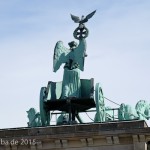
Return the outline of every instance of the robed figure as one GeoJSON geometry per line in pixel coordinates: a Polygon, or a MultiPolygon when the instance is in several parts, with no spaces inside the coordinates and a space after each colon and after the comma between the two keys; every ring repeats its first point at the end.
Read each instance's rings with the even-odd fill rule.
{"type": "Polygon", "coordinates": [[[84,38],[80,38],[79,40],[79,44],[78,44],[74,41],[73,41],[69,43],[68,44],[70,48],[69,49],[64,46],[62,41],[58,41],[56,44],[54,51],[53,66],[53,71],[55,72],[59,69],[62,64],[66,64],[64,66],[64,71],[62,85],[62,92],[61,99],[65,99],[69,97],[73,97],[80,98],[81,96],[81,89],[80,74],[80,70],[83,71],[84,69],[84,60],[86,56],[86,42],[84,38]]]}

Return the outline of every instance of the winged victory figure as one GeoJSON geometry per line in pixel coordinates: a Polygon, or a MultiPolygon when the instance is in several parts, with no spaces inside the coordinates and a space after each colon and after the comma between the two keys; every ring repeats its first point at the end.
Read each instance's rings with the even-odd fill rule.
{"type": "Polygon", "coordinates": [[[62,41],[58,41],[56,44],[54,51],[53,64],[53,71],[56,72],[64,62],[65,66],[64,64],[64,71],[62,85],[62,90],[61,99],[65,99],[68,97],[73,97],[80,98],[81,96],[81,91],[80,74],[80,70],[83,71],[84,69],[84,60],[87,55],[86,52],[86,43],[85,39],[88,35],[88,30],[85,26],[84,23],[85,23],[95,14],[96,10],[94,11],[86,16],[87,17],[82,16],[81,19],[79,17],[72,15],[71,16],[72,20],[76,23],[79,23],[79,27],[76,28],[73,34],[75,38],[79,40],[79,45],[75,42],[73,41],[69,43],[68,43],[70,48],[69,49],[64,46],[62,41]]]}
{"type": "Polygon", "coordinates": [[[80,89],[81,85],[80,80],[80,70],[83,71],[84,69],[84,62],[86,47],[86,42],[84,38],[79,40],[79,45],[74,41],[73,41],[69,43],[68,44],[70,48],[71,49],[69,49],[64,46],[62,41],[58,41],[56,44],[54,51],[53,64],[53,71],[56,72],[64,62],[65,65],[64,66],[64,72],[62,86],[62,94],[61,99],[64,99],[68,97],[75,97],[79,98],[81,94],[80,89]]]}

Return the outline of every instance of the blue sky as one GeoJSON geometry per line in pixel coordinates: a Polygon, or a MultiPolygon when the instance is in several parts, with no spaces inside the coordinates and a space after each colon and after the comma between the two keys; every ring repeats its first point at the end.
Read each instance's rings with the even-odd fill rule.
{"type": "MultiPolygon", "coordinates": [[[[88,56],[85,61],[85,71],[81,73],[81,78],[95,78],[95,83],[100,82],[103,88],[104,96],[120,104],[123,102],[135,106],[138,100],[143,99],[150,102],[149,85],[150,87],[150,28],[150,0],[97,0],[93,1],[89,0],[75,0],[77,1],[69,0],[43,0],[0,0],[0,66],[1,70],[0,79],[0,91],[1,95],[0,102],[1,106],[0,111],[0,115],[1,121],[0,128],[22,127],[27,126],[26,122],[28,121],[26,112],[30,107],[34,107],[39,111],[39,95],[41,86],[46,86],[48,81],[62,81],[63,67],[56,73],[52,73],[52,64],[53,52],[55,44],[58,40],[62,40],[67,48],[67,43],[74,40],[72,33],[77,26],[70,18],[70,13],[80,16],[82,15],[86,15],[96,9],[97,11],[93,17],[86,25],[90,32],[89,36],[87,39],[87,50],[88,56]]],[[[118,107],[106,101],[106,106],[118,107]]]]}

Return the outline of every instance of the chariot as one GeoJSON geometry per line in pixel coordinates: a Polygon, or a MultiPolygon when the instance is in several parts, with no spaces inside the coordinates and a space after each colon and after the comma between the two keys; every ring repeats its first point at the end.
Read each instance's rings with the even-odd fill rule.
{"type": "Polygon", "coordinates": [[[103,119],[105,118],[104,113],[103,113],[105,108],[104,105],[104,101],[102,88],[101,88],[99,83],[96,83],[95,88],[94,87],[94,79],[92,78],[90,79],[80,79],[81,83],[81,95],[79,98],[73,97],[69,97],[65,99],[62,99],[61,96],[62,86],[62,82],[55,82],[49,81],[47,87],[42,87],[40,93],[40,107],[41,121],[43,126],[49,125],[50,120],[50,116],[51,112],[56,110],[68,113],[69,115],[69,122],[67,123],[71,124],[75,122],[75,118],[76,118],[80,121],[79,117],[79,113],[82,112],[84,112],[89,109],[97,107],[96,108],[96,110],[99,114],[99,118],[101,121],[105,121],[103,119]]]}

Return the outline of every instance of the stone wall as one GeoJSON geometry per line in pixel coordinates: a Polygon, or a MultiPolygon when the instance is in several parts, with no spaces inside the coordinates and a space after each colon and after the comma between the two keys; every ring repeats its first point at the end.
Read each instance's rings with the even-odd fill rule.
{"type": "Polygon", "coordinates": [[[147,142],[150,141],[150,129],[144,121],[125,121],[121,122],[98,123],[84,124],[69,125],[55,126],[44,127],[30,128],[24,128],[6,129],[0,130],[0,150],[100,150],[128,150],[147,150],[147,142]]]}

